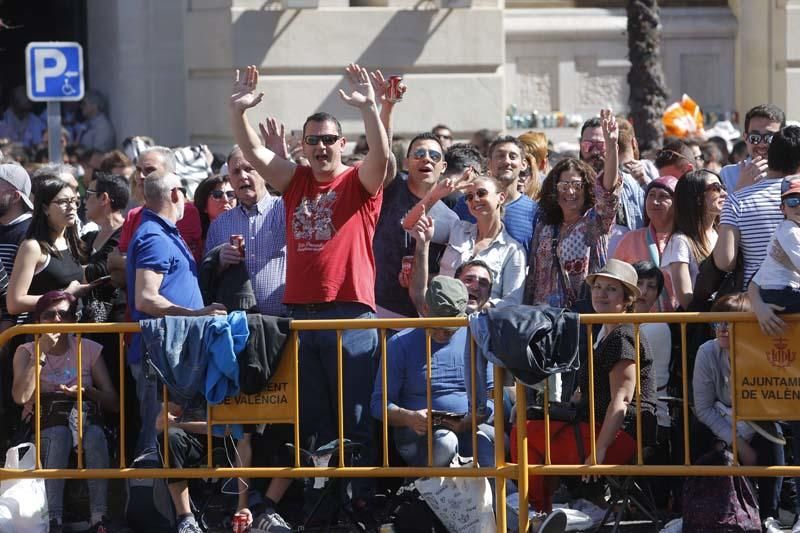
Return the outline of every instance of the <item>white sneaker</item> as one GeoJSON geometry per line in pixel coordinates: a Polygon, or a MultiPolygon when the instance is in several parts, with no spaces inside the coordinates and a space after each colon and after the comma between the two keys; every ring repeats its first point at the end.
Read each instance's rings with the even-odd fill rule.
{"type": "Polygon", "coordinates": [[[782,526],[779,521],[772,517],[768,517],[764,522],[764,529],[765,533],[782,533],[782,526]]]}
{"type": "Polygon", "coordinates": [[[578,499],[570,504],[570,508],[578,510],[587,515],[592,519],[593,525],[597,525],[601,523],[606,516],[607,511],[588,500],[584,499],[578,499]]]}
{"type": "Polygon", "coordinates": [[[800,533],[800,518],[799,516],[792,527],[791,532],[792,533],[800,533]]]}

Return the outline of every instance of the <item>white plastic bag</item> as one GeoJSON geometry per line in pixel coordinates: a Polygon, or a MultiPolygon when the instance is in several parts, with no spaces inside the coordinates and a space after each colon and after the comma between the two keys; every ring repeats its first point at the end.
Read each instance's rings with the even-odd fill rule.
{"type": "MultiPolygon", "coordinates": [[[[496,533],[496,528],[492,504],[492,493],[487,478],[437,477],[416,479],[415,485],[420,494],[426,502],[450,533],[496,533]]],[[[473,462],[456,455],[449,466],[456,468],[472,468],[473,462]]]]}
{"type": "MultiPolygon", "coordinates": [[[[0,512],[0,517],[5,513],[10,515],[14,533],[47,533],[49,519],[44,479],[11,479],[0,482],[0,507],[6,507],[6,511],[0,512]]],[[[5,464],[5,469],[16,469],[31,470],[35,469],[36,453],[34,443],[25,443],[11,448],[7,452],[5,464]],[[27,446],[27,450],[20,459],[19,452],[27,446]]]]}

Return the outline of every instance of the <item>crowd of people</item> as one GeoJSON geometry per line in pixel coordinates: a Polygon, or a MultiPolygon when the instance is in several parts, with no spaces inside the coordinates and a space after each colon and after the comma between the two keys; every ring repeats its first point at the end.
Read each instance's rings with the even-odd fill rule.
{"type": "MultiPolygon", "coordinates": [[[[92,91],[64,123],[64,163],[43,161],[44,124],[19,90],[0,123],[0,275],[2,330],[21,323],[108,322],[172,317],[220,319],[235,329],[234,310],[302,320],[469,316],[513,306],[547,306],[582,313],[620,313],[618,322],[593,328],[594,376],[588,375],[586,331],[581,333],[580,370],[548,377],[550,400],[579,407],[577,431],[558,431],[569,422],[551,422],[553,463],[590,464],[587,397],[594,381],[597,463],[623,464],[636,460],[636,393],[647,463],[682,464],[683,425],[670,397],[681,397],[681,343],[675,328],[663,323],[643,325],[640,338],[622,314],[683,310],[754,311],[764,332],[777,335],[786,325],[777,313],[800,310],[800,132],[799,126],[787,126],[783,111],[771,104],[757,105],[745,115],[743,140],[669,138],[653,153],[641,154],[631,122],[607,109],[583,124],[576,153],[554,153],[544,132],[493,136],[481,129],[469,142],[455,142],[453,131],[442,123],[409,139],[393,138],[392,125],[402,101],[382,74],[349,64],[341,100],[359,112],[365,133],[351,153],[337,118],[323,111],[309,115],[296,139],[275,116],[253,128],[244,112],[262,103],[255,66],[237,71],[228,105],[235,144],[223,158],[202,147],[167,149],[142,136],[128,139],[118,148],[102,96],[92,91]]],[[[385,415],[392,430],[392,444],[405,464],[448,466],[456,455],[474,455],[481,466],[495,465],[493,404],[478,405],[477,449],[473,451],[468,350],[471,327],[432,329],[429,370],[424,330],[388,331],[385,391],[377,329],[299,332],[300,443],[312,451],[338,438],[338,416],[343,419],[345,437],[359,446],[347,464],[378,465],[382,449],[376,431],[385,415]],[[338,342],[343,356],[341,414],[336,387],[338,342]],[[433,457],[428,457],[428,423],[433,430],[433,457]],[[435,419],[428,421],[428,394],[435,419]]],[[[160,464],[163,423],[168,418],[170,465],[188,468],[205,464],[207,427],[202,406],[172,403],[164,413],[144,333],[129,337],[122,370],[116,334],[75,336],[50,332],[41,336],[39,356],[30,339],[20,338],[4,349],[2,391],[5,413],[17,404],[18,432],[30,431],[37,365],[41,365],[42,467],[65,468],[78,436],[69,427],[77,393],[76,359],[81,353],[84,409],[83,450],[88,468],[109,467],[109,443],[103,426],[113,422],[121,381],[132,379],[122,403],[138,410],[132,465],[160,464]]],[[[783,423],[743,423],[732,433],[728,322],[689,331],[693,459],[736,441],[741,464],[783,465],[783,423]]],[[[251,506],[245,479],[236,512],[263,531],[292,531],[279,509],[292,480],[271,479],[257,506],[251,506]]],[[[237,465],[261,465],[258,450],[293,440],[281,426],[255,426],[237,436],[237,465]]],[[[553,509],[553,485],[533,477],[528,497],[536,510],[539,532],[563,531],[566,517],[553,509]]],[[[756,479],[760,517],[765,531],[777,532],[781,478],[756,479]]],[[[180,533],[200,532],[185,479],[167,480],[180,533]]],[[[110,532],[105,480],[89,482],[91,531],[110,532]]],[[[46,480],[51,532],[62,531],[64,481],[46,480]]],[[[654,486],[660,510],[680,514],[681,482],[675,480],[654,486]]],[[[375,480],[352,479],[347,503],[355,511],[368,511],[375,480]]],[[[566,485],[585,511],[605,504],[598,484],[566,485]]],[[[530,462],[543,459],[543,421],[528,421],[530,462]]],[[[513,388],[504,383],[506,416],[514,406],[513,388]]],[[[490,365],[481,392],[495,387],[490,365]]],[[[531,389],[531,402],[542,402],[542,387],[531,389]]],[[[513,439],[509,459],[518,455],[513,439]]],[[[787,427],[800,436],[800,424],[787,427]]]]}

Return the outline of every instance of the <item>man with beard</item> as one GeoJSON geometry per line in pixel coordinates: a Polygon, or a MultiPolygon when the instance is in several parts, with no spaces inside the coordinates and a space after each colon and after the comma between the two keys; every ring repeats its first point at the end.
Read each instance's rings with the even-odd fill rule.
{"type": "MultiPolygon", "coordinates": [[[[403,217],[410,211],[424,209],[439,225],[444,230],[459,218],[440,201],[441,194],[437,194],[437,190],[448,191],[436,186],[446,166],[442,146],[434,134],[426,132],[416,136],[410,143],[406,159],[407,179],[398,178],[385,186],[383,203],[373,242],[377,273],[375,289],[375,295],[378,306],[378,315],[383,318],[417,317],[417,312],[408,295],[409,260],[414,253],[414,241],[408,235],[401,224],[403,217]],[[403,280],[397,279],[405,273],[403,280]],[[408,266],[403,270],[404,263],[408,266]]],[[[447,242],[446,231],[441,231],[446,237],[437,239],[435,234],[430,267],[438,271],[438,261],[447,242]]]]}
{"type": "MultiPolygon", "coordinates": [[[[33,205],[30,199],[31,187],[31,181],[28,174],[22,166],[15,164],[1,164],[0,169],[0,263],[7,274],[10,278],[19,245],[24,239],[31,221],[33,205]]],[[[16,324],[16,317],[8,313],[6,305],[5,290],[3,290],[0,306],[2,317],[0,324],[0,332],[16,324]]]]}
{"type": "MultiPolygon", "coordinates": [[[[537,203],[519,191],[517,186],[519,179],[520,172],[527,168],[527,163],[524,157],[524,147],[521,142],[512,136],[497,137],[489,146],[488,153],[488,173],[499,181],[506,196],[503,215],[503,223],[507,232],[523,246],[527,259],[530,249],[538,207],[537,203]]],[[[453,209],[460,219],[475,223],[475,219],[469,212],[465,199],[461,197],[453,209]]]]}
{"type": "MultiPolygon", "coordinates": [[[[637,229],[643,226],[643,212],[644,196],[642,188],[637,180],[633,178],[626,168],[619,168],[623,183],[616,223],[620,228],[618,233],[624,233],[630,230],[637,229]]],[[[605,160],[605,144],[600,117],[593,117],[584,122],[581,130],[580,147],[580,159],[590,165],[598,176],[604,170],[605,160]]],[[[619,147],[620,153],[630,150],[633,146],[623,146],[621,142],[619,147]]],[[[626,136],[627,141],[632,142],[632,136],[626,136]]],[[[620,142],[623,141],[623,135],[620,135],[620,142]]],[[[609,250],[609,258],[613,251],[609,250]]],[[[612,241],[616,240],[612,236],[612,241]]]]}

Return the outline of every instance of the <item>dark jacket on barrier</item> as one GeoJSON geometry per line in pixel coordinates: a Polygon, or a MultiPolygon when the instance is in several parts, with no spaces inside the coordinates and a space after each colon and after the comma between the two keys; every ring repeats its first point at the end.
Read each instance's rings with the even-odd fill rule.
{"type": "Polygon", "coordinates": [[[245,347],[238,360],[240,379],[239,383],[241,391],[246,394],[254,394],[264,390],[271,376],[279,365],[290,329],[291,319],[257,314],[247,314],[247,321],[250,334],[245,347]]]}
{"type": "Polygon", "coordinates": [[[184,404],[195,400],[198,394],[202,394],[210,404],[219,404],[227,396],[239,394],[239,368],[237,364],[237,355],[244,350],[249,337],[248,321],[244,312],[236,311],[227,315],[192,317],[167,316],[163,318],[140,321],[143,345],[146,349],[145,360],[149,362],[169,389],[170,395],[176,402],[184,404]]]}
{"type": "Polygon", "coordinates": [[[204,304],[219,303],[223,304],[228,311],[238,310],[258,312],[257,303],[251,281],[244,262],[235,265],[231,265],[221,272],[219,270],[219,256],[222,244],[209,251],[203,259],[199,267],[199,284],[204,304]]]}
{"type": "MultiPolygon", "coordinates": [[[[480,414],[486,406],[486,369],[489,362],[495,363],[509,370],[512,375],[527,386],[535,385],[551,375],[579,369],[578,347],[579,343],[579,315],[562,308],[543,306],[510,305],[473,314],[470,318],[470,332],[476,343],[476,407],[480,414]]],[[[469,368],[470,347],[468,342],[465,351],[465,368],[469,368]]],[[[471,394],[471,381],[467,376],[467,392],[471,394]]]]}

